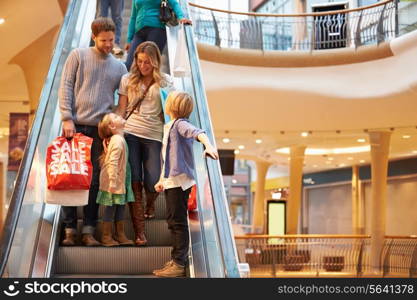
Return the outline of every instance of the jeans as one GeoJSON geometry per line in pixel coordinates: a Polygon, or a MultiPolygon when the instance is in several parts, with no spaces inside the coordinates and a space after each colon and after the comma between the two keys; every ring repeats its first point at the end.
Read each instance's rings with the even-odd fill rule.
{"type": "MultiPolygon", "coordinates": [[[[99,157],[103,150],[102,140],[98,137],[98,130],[96,126],[79,125],[75,125],[76,131],[93,138],[93,141],[91,149],[91,159],[93,167],[93,173],[89,193],[88,204],[83,207],[83,226],[82,233],[93,233],[97,222],[99,204],[96,203],[97,196],[99,188],[99,180],[100,172],[99,157]]],[[[77,228],[77,207],[63,206],[62,209],[65,228],[77,228]]]]}
{"type": "Polygon", "coordinates": [[[153,193],[155,190],[154,186],[159,180],[161,169],[161,153],[162,143],[158,141],[138,137],[130,134],[126,134],[125,138],[128,145],[129,153],[129,161],[131,168],[132,182],[138,181],[143,183],[145,191],[153,193]]]}
{"type": "Polygon", "coordinates": [[[114,222],[116,222],[124,220],[124,217],[125,205],[115,205],[117,204],[110,206],[105,206],[103,217],[104,218],[102,218],[104,222],[112,222],[114,219],[114,222]]]}
{"type": "Polygon", "coordinates": [[[184,191],[180,187],[165,190],[166,207],[168,228],[171,232],[172,244],[171,258],[178,264],[185,266],[188,260],[189,242],[189,233],[187,215],[187,207],[188,199],[191,188],[184,191]]]}
{"type": "Polygon", "coordinates": [[[156,43],[161,53],[162,53],[165,46],[167,42],[166,32],[166,28],[145,27],[136,32],[131,42],[127,58],[125,63],[128,71],[129,71],[132,64],[134,60],[134,54],[138,46],[143,42],[148,41],[152,41],[156,43]]]}
{"type": "Polygon", "coordinates": [[[120,46],[121,31],[123,23],[122,16],[124,4],[124,0],[100,0],[100,16],[103,17],[108,17],[109,7],[111,11],[111,16],[116,28],[115,33],[115,43],[120,46]]]}

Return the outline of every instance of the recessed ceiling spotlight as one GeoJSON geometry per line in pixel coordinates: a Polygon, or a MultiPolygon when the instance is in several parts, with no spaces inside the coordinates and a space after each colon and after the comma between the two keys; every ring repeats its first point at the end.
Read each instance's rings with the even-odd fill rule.
{"type": "Polygon", "coordinates": [[[337,166],[341,167],[345,167],[347,165],[343,163],[342,163],[337,166]]]}
{"type": "Polygon", "coordinates": [[[230,141],[230,139],[228,138],[224,138],[222,139],[223,143],[229,143],[230,141]]]}
{"type": "Polygon", "coordinates": [[[404,139],[408,139],[412,137],[409,135],[403,135],[402,138],[404,139]]]}
{"type": "Polygon", "coordinates": [[[0,25],[4,23],[5,23],[5,19],[4,18],[0,18],[0,25]]]}
{"type": "Polygon", "coordinates": [[[236,179],[232,179],[232,183],[235,184],[237,183],[237,180],[236,179]]]}
{"type": "Polygon", "coordinates": [[[330,161],[335,160],[333,159],[335,158],[331,157],[326,158],[330,161]]]}
{"type": "Polygon", "coordinates": [[[412,152],[413,154],[417,154],[417,150],[413,150],[412,152]]]}
{"type": "Polygon", "coordinates": [[[301,135],[302,137],[306,137],[310,134],[307,132],[302,132],[301,135]]]}
{"type": "Polygon", "coordinates": [[[317,168],[319,166],[317,165],[313,165],[313,168],[317,168]]]}
{"type": "Polygon", "coordinates": [[[361,160],[358,162],[362,163],[365,163],[365,160],[361,160]]]}
{"type": "Polygon", "coordinates": [[[234,154],[239,154],[240,152],[240,151],[236,149],[235,151],[234,149],[234,154]]]}
{"type": "Polygon", "coordinates": [[[241,150],[245,149],[245,146],[244,145],[240,145],[237,147],[241,150]]]}
{"type": "Polygon", "coordinates": [[[359,138],[358,140],[357,138],[357,142],[363,143],[367,141],[363,138],[359,138]]]}
{"type": "Polygon", "coordinates": [[[262,139],[256,139],[256,141],[254,141],[258,144],[261,144],[262,143],[262,139]]]}

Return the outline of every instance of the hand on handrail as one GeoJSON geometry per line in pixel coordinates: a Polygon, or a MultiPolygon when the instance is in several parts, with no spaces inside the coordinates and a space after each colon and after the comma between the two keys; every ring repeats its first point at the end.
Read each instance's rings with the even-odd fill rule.
{"type": "Polygon", "coordinates": [[[191,20],[186,18],[183,18],[179,20],[180,25],[181,24],[188,25],[192,25],[192,21],[191,20]]]}

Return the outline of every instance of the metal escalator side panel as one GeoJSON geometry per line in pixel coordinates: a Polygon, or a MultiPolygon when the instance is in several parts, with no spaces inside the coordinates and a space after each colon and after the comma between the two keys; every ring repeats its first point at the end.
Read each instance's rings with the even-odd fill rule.
{"type": "MultiPolygon", "coordinates": [[[[225,194],[222,176],[219,162],[202,158],[203,149],[199,143],[194,143],[193,151],[195,163],[198,200],[198,216],[200,224],[201,236],[201,242],[203,243],[205,268],[207,277],[239,277],[237,257],[237,253],[234,241],[229,214],[228,206],[225,194]]],[[[195,109],[190,117],[190,121],[198,127],[203,129],[214,144],[215,142],[205,91],[200,68],[198,54],[191,26],[185,26],[185,32],[191,72],[191,77],[174,78],[176,88],[186,91],[192,95],[196,104],[195,109]]],[[[171,67],[172,72],[174,60],[178,27],[168,27],[168,45],[171,67]]],[[[180,1],[182,5],[185,15],[189,15],[186,1],[180,1]]]]}
{"type": "Polygon", "coordinates": [[[17,177],[8,212],[0,245],[0,274],[4,277],[7,265],[7,276],[14,277],[44,277],[48,273],[46,267],[50,258],[53,235],[56,230],[53,226],[54,214],[44,203],[46,184],[45,158],[47,145],[60,133],[60,116],[57,103],[57,95],[62,69],[67,56],[72,48],[87,40],[86,33],[89,41],[89,31],[85,29],[85,25],[93,19],[88,20],[89,12],[95,1],[72,0],[69,5],[57,39],[50,66],[40,98],[39,104],[27,142],[25,151],[17,177]],[[42,235],[42,239],[38,238],[42,235]]]}

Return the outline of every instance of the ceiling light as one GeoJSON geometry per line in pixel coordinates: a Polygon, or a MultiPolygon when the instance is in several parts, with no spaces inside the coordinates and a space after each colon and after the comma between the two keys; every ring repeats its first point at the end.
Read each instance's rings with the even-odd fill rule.
{"type": "Polygon", "coordinates": [[[228,138],[223,138],[222,142],[223,140],[223,143],[229,143],[230,141],[230,139],[228,138]]]}
{"type": "Polygon", "coordinates": [[[256,141],[254,141],[258,144],[261,144],[262,143],[262,139],[256,139],[256,141]]]}
{"type": "Polygon", "coordinates": [[[363,143],[367,141],[363,138],[359,138],[361,139],[357,139],[357,142],[363,143]]]}
{"type": "Polygon", "coordinates": [[[365,163],[365,160],[361,160],[358,162],[362,163],[365,163]]]}
{"type": "Polygon", "coordinates": [[[409,135],[403,135],[402,138],[404,139],[408,139],[412,137],[409,135]]]}
{"type": "Polygon", "coordinates": [[[306,137],[310,134],[307,132],[302,132],[301,135],[302,137],[306,137]]]}
{"type": "MultiPolygon", "coordinates": [[[[322,155],[329,154],[327,155],[340,154],[348,154],[364,152],[369,152],[370,150],[370,146],[361,146],[357,147],[335,148],[331,149],[321,148],[307,148],[305,151],[305,155],[322,155]]],[[[284,148],[280,148],[275,150],[276,153],[285,154],[289,154],[291,150],[287,147],[284,148]]]]}
{"type": "Polygon", "coordinates": [[[238,150],[234,150],[234,154],[239,154],[241,152],[238,150]]]}
{"type": "Polygon", "coordinates": [[[232,183],[235,184],[237,183],[237,180],[236,179],[232,179],[232,183]]]}
{"type": "Polygon", "coordinates": [[[413,150],[412,152],[413,154],[417,154],[417,150],[413,150]]]}
{"type": "Polygon", "coordinates": [[[332,157],[328,157],[329,162],[330,161],[334,160],[334,158],[332,157]]]}
{"type": "Polygon", "coordinates": [[[237,147],[241,150],[245,149],[245,146],[244,145],[240,145],[237,147]]]}
{"type": "Polygon", "coordinates": [[[4,18],[0,18],[0,25],[4,23],[5,23],[5,19],[4,18]]]}
{"type": "Polygon", "coordinates": [[[317,165],[313,165],[313,168],[317,168],[319,166],[317,165]]]}
{"type": "Polygon", "coordinates": [[[343,163],[339,164],[339,167],[342,167],[347,166],[343,163]]]}

